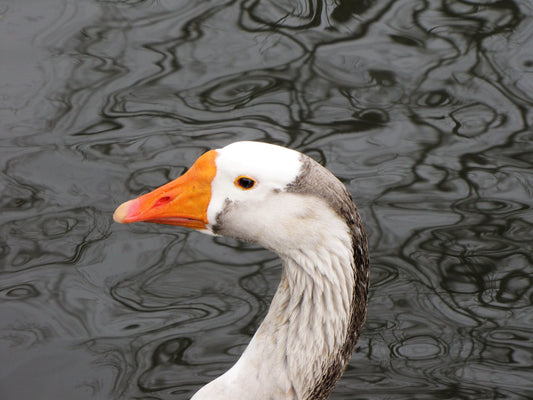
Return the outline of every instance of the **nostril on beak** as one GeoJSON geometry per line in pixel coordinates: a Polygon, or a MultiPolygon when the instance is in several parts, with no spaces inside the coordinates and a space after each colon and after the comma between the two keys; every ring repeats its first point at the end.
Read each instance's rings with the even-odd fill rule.
{"type": "Polygon", "coordinates": [[[153,207],[158,207],[166,204],[170,202],[171,201],[171,197],[169,196],[166,196],[162,197],[156,201],[153,207]]]}

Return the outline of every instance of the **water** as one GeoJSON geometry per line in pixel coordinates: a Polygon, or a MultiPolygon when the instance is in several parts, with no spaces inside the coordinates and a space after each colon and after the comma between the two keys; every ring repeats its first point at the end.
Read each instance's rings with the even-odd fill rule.
{"type": "Polygon", "coordinates": [[[0,263],[0,399],[188,399],[195,390],[233,365],[264,315],[281,274],[279,260],[266,250],[173,227],[146,225],[119,226],[110,220],[115,206],[179,175],[205,150],[243,139],[278,143],[303,151],[327,166],[349,186],[362,213],[370,239],[372,283],[368,320],[350,365],[331,399],[525,399],[533,397],[533,168],[533,8],[528,2],[498,1],[279,1],[152,1],[10,0],[0,3],[1,66],[0,131],[1,190],[0,263]]]}

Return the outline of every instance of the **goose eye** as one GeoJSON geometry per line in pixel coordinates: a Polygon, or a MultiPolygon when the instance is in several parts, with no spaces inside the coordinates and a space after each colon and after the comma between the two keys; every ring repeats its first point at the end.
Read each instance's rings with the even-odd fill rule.
{"type": "Polygon", "coordinates": [[[235,185],[243,189],[247,190],[253,188],[257,182],[253,179],[248,177],[242,176],[238,177],[235,181],[235,185]]]}

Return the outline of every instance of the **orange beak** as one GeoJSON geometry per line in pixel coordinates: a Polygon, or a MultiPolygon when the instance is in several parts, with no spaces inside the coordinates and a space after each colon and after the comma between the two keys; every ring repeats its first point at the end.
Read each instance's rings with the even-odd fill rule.
{"type": "Polygon", "coordinates": [[[197,229],[205,229],[208,223],[207,216],[207,211],[211,198],[211,183],[216,173],[215,159],[217,152],[213,150],[202,155],[184,175],[136,199],[125,202],[117,208],[113,216],[116,222],[122,223],[141,222],[139,221],[176,225],[197,229]]]}

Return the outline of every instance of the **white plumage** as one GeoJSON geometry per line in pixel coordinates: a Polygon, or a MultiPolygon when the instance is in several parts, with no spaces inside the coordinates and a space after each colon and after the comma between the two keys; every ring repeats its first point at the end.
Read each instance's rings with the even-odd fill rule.
{"type": "Polygon", "coordinates": [[[184,176],[148,194],[119,206],[114,217],[119,222],[147,221],[187,226],[213,234],[231,237],[259,244],[277,253],[283,261],[283,276],[267,315],[239,360],[230,370],[198,391],[192,400],[323,399],[327,397],[346,366],[365,318],[368,286],[368,259],[366,237],[357,211],[346,188],[330,173],[311,159],[295,151],[272,145],[254,142],[238,142],[224,148],[205,153],[184,176]]]}

